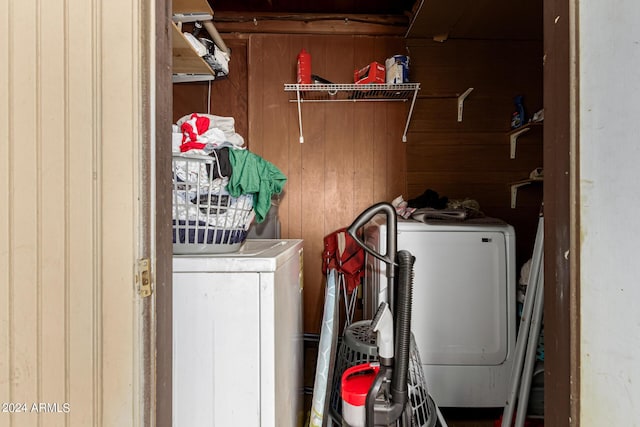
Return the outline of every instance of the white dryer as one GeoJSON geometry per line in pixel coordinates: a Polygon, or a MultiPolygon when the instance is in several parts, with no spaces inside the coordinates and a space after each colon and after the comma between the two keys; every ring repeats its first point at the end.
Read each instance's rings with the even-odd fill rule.
{"type": "Polygon", "coordinates": [[[220,427],[237,426],[292,427],[299,425],[303,408],[303,294],[302,271],[303,241],[295,239],[247,239],[238,252],[223,254],[174,255],[173,261],[173,427],[220,427]]]}
{"type": "MultiPolygon", "coordinates": [[[[485,219],[465,222],[447,222],[436,220],[426,223],[410,220],[399,220],[397,230],[397,249],[410,251],[415,257],[413,289],[412,331],[416,340],[430,394],[438,405],[444,407],[503,407],[507,398],[516,334],[515,234],[513,227],[498,220],[485,219]]],[[[370,319],[379,303],[387,294],[386,265],[368,255],[364,294],[365,314],[370,319]]],[[[386,253],[386,226],[384,217],[378,216],[366,225],[364,238],[367,244],[380,253],[386,253]]]]}

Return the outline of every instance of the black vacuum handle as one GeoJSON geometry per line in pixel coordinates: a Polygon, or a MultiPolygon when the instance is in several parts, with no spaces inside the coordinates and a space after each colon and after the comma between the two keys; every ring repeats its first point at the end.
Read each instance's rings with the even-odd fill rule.
{"type": "Polygon", "coordinates": [[[397,243],[397,218],[395,208],[390,204],[386,202],[380,202],[368,208],[360,214],[348,228],[347,231],[352,238],[367,252],[381,261],[386,263],[392,275],[389,277],[395,277],[394,270],[397,265],[396,261],[397,243]],[[377,213],[386,213],[386,219],[387,234],[386,239],[386,254],[381,254],[368,247],[357,235],[357,230],[371,220],[377,213]]]}

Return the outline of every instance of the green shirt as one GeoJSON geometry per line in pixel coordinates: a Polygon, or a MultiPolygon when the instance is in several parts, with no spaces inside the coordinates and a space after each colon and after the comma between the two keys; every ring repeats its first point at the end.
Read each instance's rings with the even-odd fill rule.
{"type": "Polygon", "coordinates": [[[282,191],[287,178],[276,166],[257,155],[247,150],[229,149],[229,158],[232,169],[232,173],[227,186],[227,190],[232,197],[238,197],[242,194],[254,193],[254,208],[257,223],[261,223],[265,218],[271,206],[271,198],[273,194],[278,194],[282,191]]]}

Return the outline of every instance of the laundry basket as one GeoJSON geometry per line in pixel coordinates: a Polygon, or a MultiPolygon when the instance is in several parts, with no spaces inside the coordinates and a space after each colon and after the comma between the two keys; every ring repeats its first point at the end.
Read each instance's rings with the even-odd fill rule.
{"type": "Polygon", "coordinates": [[[173,180],[173,254],[207,254],[237,252],[247,237],[249,227],[254,217],[252,194],[245,194],[232,198],[227,191],[228,178],[222,175],[220,166],[214,156],[186,154],[173,154],[172,164],[173,180]]]}
{"type": "MultiPolygon", "coordinates": [[[[342,402],[340,394],[341,377],[347,369],[365,363],[377,361],[378,357],[377,338],[376,334],[372,329],[370,320],[361,320],[353,323],[347,327],[339,347],[334,373],[330,401],[330,412],[332,417],[338,424],[342,424],[342,402]]],[[[409,363],[407,377],[408,382],[407,387],[412,413],[411,427],[435,427],[437,423],[437,416],[435,404],[429,394],[418,350],[413,334],[411,334],[410,342],[409,363]]]]}

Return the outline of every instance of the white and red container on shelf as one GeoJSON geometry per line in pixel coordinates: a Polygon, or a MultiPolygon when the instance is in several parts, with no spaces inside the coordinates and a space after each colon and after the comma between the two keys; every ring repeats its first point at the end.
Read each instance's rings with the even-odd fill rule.
{"type": "Polygon", "coordinates": [[[297,57],[297,84],[311,84],[311,55],[303,48],[299,53],[297,57]]]}
{"type": "Polygon", "coordinates": [[[378,363],[366,363],[351,367],[343,373],[341,381],[342,411],[342,418],[349,427],[364,427],[366,422],[366,398],[370,388],[378,373],[380,368],[378,363]]]}

